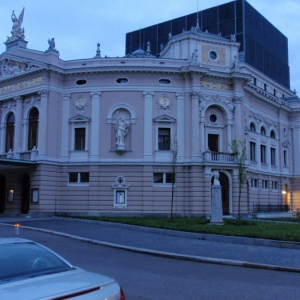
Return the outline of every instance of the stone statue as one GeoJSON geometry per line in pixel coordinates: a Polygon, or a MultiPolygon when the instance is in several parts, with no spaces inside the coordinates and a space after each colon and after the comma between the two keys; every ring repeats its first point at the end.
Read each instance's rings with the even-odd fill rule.
{"type": "Polygon", "coordinates": [[[49,46],[48,50],[52,50],[55,49],[55,41],[53,37],[51,40],[49,38],[48,41],[49,46]]]}
{"type": "Polygon", "coordinates": [[[19,17],[20,18],[17,18],[13,10],[13,13],[12,11],[11,19],[13,23],[12,30],[11,32],[12,36],[10,37],[8,37],[8,41],[18,39],[23,39],[23,41],[25,37],[24,32],[24,27],[22,30],[21,26],[23,21],[24,13],[24,7],[23,9],[19,17]]]}
{"type": "Polygon", "coordinates": [[[235,71],[239,71],[240,66],[239,59],[238,55],[236,55],[234,56],[235,60],[236,61],[234,61],[232,69],[235,71]]]}
{"type": "Polygon", "coordinates": [[[214,171],[213,174],[214,180],[213,181],[213,185],[220,185],[219,176],[219,172],[218,171],[214,171]]]}
{"type": "Polygon", "coordinates": [[[197,55],[198,49],[195,49],[193,53],[192,54],[190,64],[195,66],[198,65],[198,53],[197,55]]]}
{"type": "Polygon", "coordinates": [[[120,117],[117,122],[116,127],[116,140],[117,150],[125,150],[125,142],[124,144],[125,136],[126,136],[128,132],[128,128],[129,126],[127,122],[125,122],[124,118],[120,117]]]}

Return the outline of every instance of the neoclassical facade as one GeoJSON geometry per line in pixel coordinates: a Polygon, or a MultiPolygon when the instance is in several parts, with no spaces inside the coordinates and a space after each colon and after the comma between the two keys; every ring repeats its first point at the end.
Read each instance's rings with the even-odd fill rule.
{"type": "Polygon", "coordinates": [[[51,215],[57,213],[107,215],[166,215],[170,214],[172,183],[174,183],[174,213],[181,216],[211,216],[211,191],[213,174],[218,171],[222,192],[222,207],[224,215],[236,215],[238,211],[238,166],[230,146],[233,139],[245,141],[247,156],[247,179],[242,189],[241,213],[247,215],[257,212],[261,207],[268,206],[279,211],[291,211],[300,207],[300,100],[294,93],[246,63],[234,36],[228,39],[218,35],[202,32],[198,25],[190,30],[169,38],[169,42],[163,47],[159,57],[151,55],[151,45],[120,58],[101,58],[99,44],[95,57],[82,60],[61,61],[53,38],[44,52],[27,48],[24,29],[15,22],[11,37],[6,40],[6,50],[0,57],[0,215],[51,215]],[[176,177],[172,176],[175,165],[176,177]]]}

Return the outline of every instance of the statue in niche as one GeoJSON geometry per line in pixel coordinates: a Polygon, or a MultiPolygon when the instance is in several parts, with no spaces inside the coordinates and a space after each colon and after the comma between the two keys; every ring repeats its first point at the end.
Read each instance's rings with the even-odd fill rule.
{"type": "Polygon", "coordinates": [[[195,66],[198,65],[198,53],[197,55],[198,49],[195,49],[193,53],[192,54],[191,59],[190,61],[191,65],[195,66]]]}
{"type": "Polygon", "coordinates": [[[13,13],[12,11],[11,19],[13,23],[11,34],[13,35],[9,38],[8,36],[8,40],[20,39],[24,39],[25,38],[24,31],[24,27],[22,30],[21,26],[23,21],[24,13],[24,7],[23,9],[19,17],[20,18],[17,18],[13,10],[13,13]]]}
{"type": "Polygon", "coordinates": [[[126,134],[127,136],[129,124],[126,122],[125,122],[124,118],[120,117],[117,122],[116,127],[116,140],[117,150],[125,150],[125,144],[124,142],[126,134]]]}

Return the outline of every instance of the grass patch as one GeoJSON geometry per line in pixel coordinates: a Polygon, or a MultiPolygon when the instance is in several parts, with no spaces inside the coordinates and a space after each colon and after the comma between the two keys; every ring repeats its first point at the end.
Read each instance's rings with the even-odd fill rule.
{"type": "Polygon", "coordinates": [[[145,218],[131,217],[106,217],[86,216],[84,217],[74,217],[77,218],[110,222],[114,222],[133,225],[181,231],[190,232],[203,233],[232,236],[248,237],[257,238],[277,240],[297,242],[300,242],[300,224],[292,224],[273,222],[260,222],[244,220],[224,219],[224,226],[209,224],[206,218],[176,218],[172,221],[168,218],[153,218],[149,217],[145,218]]]}

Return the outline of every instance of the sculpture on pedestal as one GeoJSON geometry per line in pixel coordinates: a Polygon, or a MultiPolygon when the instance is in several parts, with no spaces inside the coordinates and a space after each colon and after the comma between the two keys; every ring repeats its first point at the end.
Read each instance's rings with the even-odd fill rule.
{"type": "Polygon", "coordinates": [[[22,22],[23,22],[24,12],[24,7],[20,15],[19,14],[19,18],[17,18],[13,10],[13,13],[12,11],[11,19],[13,23],[12,29],[11,32],[12,36],[10,37],[8,37],[7,42],[14,40],[20,39],[24,40],[25,37],[24,32],[24,28],[21,28],[22,22]]]}

